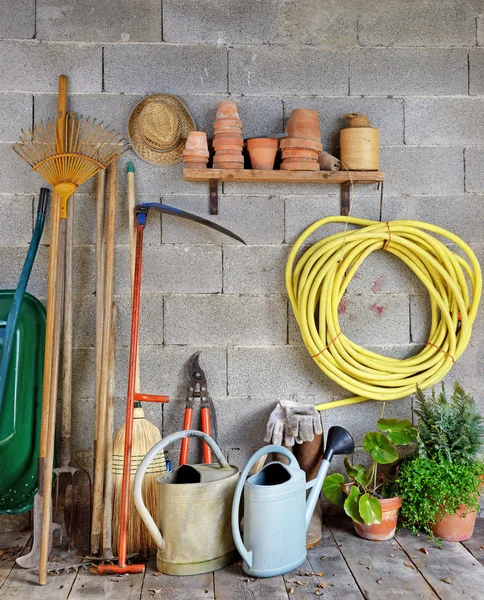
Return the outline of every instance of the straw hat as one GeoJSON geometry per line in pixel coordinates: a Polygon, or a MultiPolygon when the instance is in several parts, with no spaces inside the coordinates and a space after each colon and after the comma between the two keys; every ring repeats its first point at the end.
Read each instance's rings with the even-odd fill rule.
{"type": "Polygon", "coordinates": [[[180,162],[188,133],[195,129],[195,124],[186,107],[177,97],[166,94],[159,94],[146,97],[137,104],[130,116],[128,124],[129,137],[134,150],[146,162],[157,165],[170,165],[180,162]]]}

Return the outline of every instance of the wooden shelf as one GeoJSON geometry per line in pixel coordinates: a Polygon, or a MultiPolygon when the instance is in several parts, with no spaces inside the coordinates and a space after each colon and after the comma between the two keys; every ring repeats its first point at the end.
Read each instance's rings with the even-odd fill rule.
{"type": "Polygon", "coordinates": [[[379,184],[380,192],[380,215],[382,210],[384,173],[379,171],[296,171],[274,170],[229,169],[188,169],[184,168],[184,181],[208,182],[209,186],[210,203],[209,214],[218,215],[218,182],[250,182],[273,183],[294,183],[337,184],[341,185],[341,214],[347,216],[350,209],[350,192],[351,184],[379,184]]]}
{"type": "Polygon", "coordinates": [[[339,171],[335,172],[327,171],[292,171],[274,170],[226,169],[184,169],[184,180],[198,182],[212,180],[238,182],[311,183],[345,184],[349,183],[368,184],[376,183],[384,181],[384,173],[379,171],[339,171]]]}

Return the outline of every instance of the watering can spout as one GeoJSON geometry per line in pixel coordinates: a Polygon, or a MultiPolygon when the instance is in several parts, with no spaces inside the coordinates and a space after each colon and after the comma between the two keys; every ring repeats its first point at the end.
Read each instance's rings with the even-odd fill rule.
{"type": "Polygon", "coordinates": [[[318,471],[316,478],[306,484],[306,489],[312,489],[307,499],[306,506],[306,530],[308,529],[317,501],[318,501],[322,485],[325,479],[332,459],[334,455],[351,454],[354,450],[354,441],[350,433],[345,429],[339,426],[334,426],[329,429],[327,438],[326,447],[321,464],[318,471]]]}

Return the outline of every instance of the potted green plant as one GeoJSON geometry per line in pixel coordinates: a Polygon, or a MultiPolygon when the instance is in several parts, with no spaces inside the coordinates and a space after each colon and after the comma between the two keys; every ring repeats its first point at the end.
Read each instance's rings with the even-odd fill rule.
{"type": "Polygon", "coordinates": [[[419,417],[416,454],[403,462],[398,472],[398,488],[403,501],[401,515],[404,524],[415,532],[421,529],[436,537],[451,541],[462,541],[472,537],[479,504],[480,495],[484,474],[484,462],[477,456],[483,445],[484,429],[482,418],[478,412],[474,399],[456,381],[452,396],[448,399],[444,386],[438,395],[434,390],[426,397],[421,390],[417,394],[417,408],[413,411],[419,417]]]}
{"type": "Polygon", "coordinates": [[[395,532],[401,500],[394,485],[394,478],[387,478],[378,472],[379,465],[394,465],[400,459],[396,446],[407,446],[416,439],[416,430],[409,419],[398,420],[380,418],[377,423],[378,431],[366,433],[362,446],[372,459],[369,467],[360,464],[354,465],[345,457],[345,470],[351,482],[346,484],[343,474],[335,473],[327,477],[323,485],[323,492],[327,499],[338,505],[342,505],[347,515],[351,517],[355,530],[360,537],[375,541],[391,540],[395,532]]]}

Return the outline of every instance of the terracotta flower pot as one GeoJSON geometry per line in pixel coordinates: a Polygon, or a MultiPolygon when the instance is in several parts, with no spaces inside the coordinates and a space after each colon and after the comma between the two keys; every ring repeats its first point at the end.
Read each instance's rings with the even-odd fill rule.
{"type": "Polygon", "coordinates": [[[459,542],[467,540],[472,537],[475,525],[477,515],[477,511],[469,511],[465,505],[461,505],[456,513],[452,515],[445,513],[438,515],[436,524],[432,527],[432,531],[435,537],[444,539],[450,542],[459,542]]]}
{"type": "Polygon", "coordinates": [[[244,143],[242,136],[236,136],[232,135],[230,136],[222,137],[218,136],[214,138],[213,143],[213,147],[216,148],[220,146],[229,145],[236,145],[242,148],[244,143]]]}
{"type": "Polygon", "coordinates": [[[383,541],[390,540],[394,535],[398,519],[399,509],[402,503],[400,496],[394,498],[380,499],[380,503],[382,507],[382,523],[370,525],[357,523],[353,521],[354,528],[357,534],[362,538],[373,541],[383,541]]]}
{"type": "Polygon", "coordinates": [[[219,102],[216,114],[216,120],[225,119],[240,119],[236,103],[231,100],[224,100],[219,102]]]}
{"type": "Polygon", "coordinates": [[[207,149],[207,151],[195,150],[184,150],[183,153],[183,157],[209,157],[209,153],[207,149]]]}
{"type": "Polygon", "coordinates": [[[185,145],[185,151],[192,151],[194,150],[201,151],[201,153],[208,152],[208,146],[206,133],[202,131],[189,131],[185,145]]]}
{"type": "Polygon", "coordinates": [[[320,133],[319,117],[317,111],[309,109],[294,109],[291,114],[287,123],[286,130],[287,134],[292,137],[309,139],[311,140],[320,141],[321,136],[320,133]]]}
{"type": "Polygon", "coordinates": [[[209,159],[208,157],[192,156],[185,156],[184,158],[184,162],[187,163],[194,163],[192,162],[199,163],[208,163],[209,159]]]}
{"type": "Polygon", "coordinates": [[[317,159],[313,158],[303,157],[298,158],[296,157],[287,157],[289,158],[284,158],[283,161],[285,163],[302,162],[306,162],[311,164],[318,163],[317,159]]]}
{"type": "Polygon", "coordinates": [[[282,149],[282,158],[284,159],[289,158],[318,159],[320,153],[318,151],[306,149],[296,148],[291,148],[287,149],[282,149]]]}
{"type": "Polygon", "coordinates": [[[280,170],[304,171],[314,171],[321,170],[317,161],[298,161],[296,162],[282,162],[280,166],[280,170]]]}
{"type": "Polygon", "coordinates": [[[214,128],[237,127],[242,128],[242,123],[240,119],[219,119],[214,122],[214,128]]]}
{"type": "Polygon", "coordinates": [[[226,127],[220,127],[214,128],[214,132],[215,136],[226,133],[230,133],[238,135],[241,135],[242,130],[240,127],[232,126],[234,127],[228,126],[226,127]]]}
{"type": "Polygon", "coordinates": [[[300,138],[287,137],[280,140],[280,145],[281,149],[290,148],[298,148],[314,150],[318,152],[321,152],[323,148],[322,142],[313,140],[300,138]]]}
{"type": "Polygon", "coordinates": [[[247,141],[247,146],[251,161],[252,168],[259,170],[273,170],[275,160],[279,145],[278,140],[270,138],[254,138],[247,141]]]}
{"type": "Polygon", "coordinates": [[[207,164],[205,163],[185,163],[184,168],[191,169],[205,169],[207,168],[207,164]]]}
{"type": "Polygon", "coordinates": [[[216,152],[220,152],[222,150],[227,150],[241,152],[242,152],[243,145],[231,144],[222,144],[221,145],[213,146],[216,151],[216,152]]]}
{"type": "Polygon", "coordinates": [[[215,161],[213,166],[214,168],[223,169],[243,169],[244,167],[243,163],[235,162],[219,162],[215,163],[215,161]]]}

